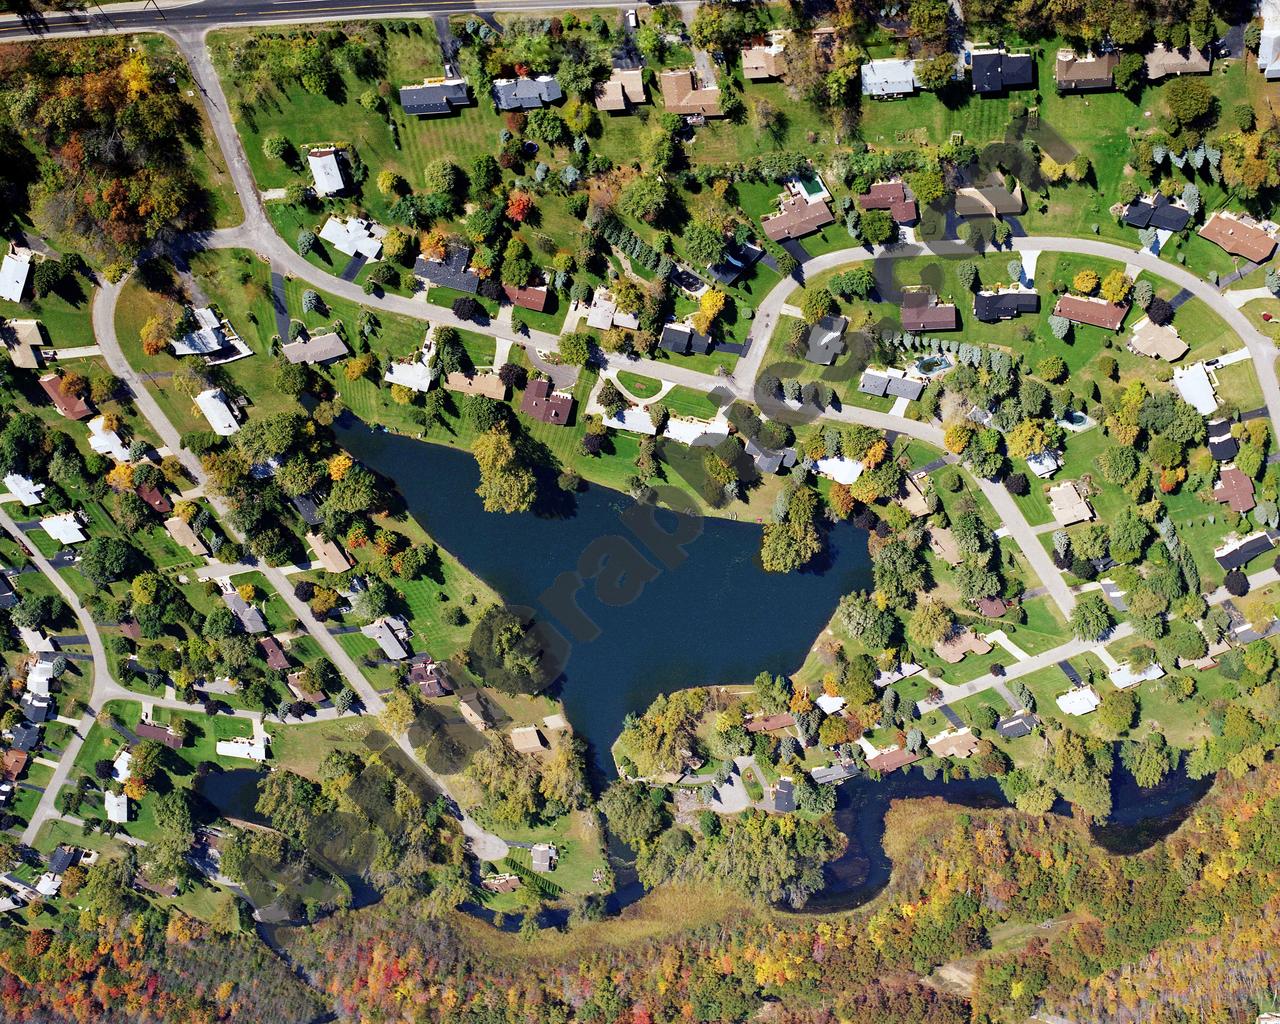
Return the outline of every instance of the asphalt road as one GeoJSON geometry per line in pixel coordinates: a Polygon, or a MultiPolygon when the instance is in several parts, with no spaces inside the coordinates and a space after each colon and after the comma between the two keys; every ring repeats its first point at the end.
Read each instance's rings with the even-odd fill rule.
{"type": "MultiPolygon", "coordinates": [[[[46,12],[7,16],[0,19],[0,41],[36,37],[155,30],[173,33],[243,25],[405,17],[428,17],[440,14],[550,10],[555,5],[544,0],[488,0],[482,4],[454,0],[347,2],[340,0],[197,0],[177,3],[161,2],[110,4],[99,7],[91,4],[82,12],[46,12]]],[[[639,5],[633,0],[585,0],[575,3],[573,8],[631,8],[639,5]]]]}

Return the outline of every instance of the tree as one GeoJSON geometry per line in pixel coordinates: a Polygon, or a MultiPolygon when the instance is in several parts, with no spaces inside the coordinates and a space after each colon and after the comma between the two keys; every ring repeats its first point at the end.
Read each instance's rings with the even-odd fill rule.
{"type": "Polygon", "coordinates": [[[536,482],[532,471],[522,463],[509,434],[503,428],[495,428],[477,437],[472,448],[482,477],[476,493],[482,497],[486,511],[521,512],[532,507],[536,494],[536,482]]]}
{"type": "Polygon", "coordinates": [[[456,166],[446,159],[441,158],[429,161],[423,169],[424,186],[427,192],[447,194],[452,194],[457,189],[460,178],[460,171],[456,166]]]}
{"type": "Polygon", "coordinates": [[[1120,59],[1113,71],[1113,81],[1116,89],[1121,92],[1128,93],[1140,86],[1145,76],[1145,61],[1141,53],[1125,53],[1120,59]]]}
{"type": "Polygon", "coordinates": [[[920,649],[929,649],[948,636],[954,623],[954,617],[949,607],[939,600],[926,599],[912,612],[907,627],[908,639],[920,649]]]}
{"type": "Polygon", "coordinates": [[[528,218],[534,207],[533,195],[525,191],[514,189],[508,194],[505,213],[509,219],[518,224],[523,224],[528,218]]]}
{"type": "Polygon", "coordinates": [[[154,356],[165,350],[174,335],[178,321],[178,311],[176,306],[169,304],[162,308],[160,312],[147,319],[139,333],[144,353],[150,356],[154,356]]]}
{"type": "Polygon", "coordinates": [[[1175,312],[1171,304],[1162,297],[1155,296],[1151,300],[1146,308],[1147,315],[1152,322],[1160,326],[1165,326],[1172,322],[1175,312]]]}
{"type": "Polygon", "coordinates": [[[860,641],[870,651],[877,652],[890,646],[897,621],[892,614],[884,610],[867,594],[854,593],[843,598],[838,607],[838,613],[842,627],[855,639],[860,641]]]}
{"type": "Polygon", "coordinates": [[[1192,125],[1207,119],[1216,104],[1216,99],[1207,84],[1198,78],[1190,77],[1178,77],[1164,88],[1164,98],[1169,111],[1173,118],[1183,126],[1192,125]]]}
{"type": "Polygon", "coordinates": [[[803,568],[822,550],[823,543],[817,527],[819,503],[817,493],[808,487],[800,487],[793,492],[788,502],[785,515],[780,522],[767,524],[763,532],[761,551],[761,565],[768,572],[786,572],[803,568]]]}
{"type": "Polygon", "coordinates": [[[83,575],[97,586],[103,586],[125,577],[129,572],[134,563],[134,549],[124,541],[114,537],[100,536],[91,539],[83,546],[79,569],[83,575]]]}
{"type": "Polygon", "coordinates": [[[725,250],[725,234],[718,226],[703,219],[695,219],[686,230],[684,238],[687,254],[692,261],[707,266],[715,265],[723,258],[725,250]]]}
{"type": "Polygon", "coordinates": [[[1092,295],[1097,289],[1100,282],[1097,272],[1089,268],[1084,268],[1076,273],[1072,282],[1072,290],[1081,295],[1092,295]]]}
{"type": "Polygon", "coordinates": [[[1249,592],[1249,581],[1245,573],[1239,569],[1231,569],[1224,578],[1224,586],[1230,595],[1241,598],[1249,592]]]}
{"type": "Polygon", "coordinates": [[[955,56],[948,52],[943,52],[935,56],[915,61],[915,77],[920,88],[932,92],[936,92],[946,87],[955,73],[955,56]]]}
{"type": "Polygon", "coordinates": [[[1121,759],[1133,776],[1138,785],[1144,788],[1151,788],[1159,784],[1173,768],[1176,762],[1176,753],[1170,749],[1162,734],[1152,731],[1139,743],[1128,743],[1123,746],[1121,752],[1121,759]]]}
{"type": "Polygon", "coordinates": [[[813,325],[823,318],[830,315],[835,310],[835,302],[830,292],[824,287],[806,289],[801,304],[801,309],[804,320],[807,324],[813,325]]]}
{"type": "Polygon", "coordinates": [[[863,213],[859,220],[859,231],[864,242],[869,246],[875,246],[885,244],[898,237],[898,229],[887,210],[871,210],[863,213]]]}
{"type": "Polygon", "coordinates": [[[1010,455],[1019,458],[1025,458],[1045,452],[1050,448],[1050,443],[1041,421],[1029,419],[1019,422],[1006,436],[1006,445],[1010,455]]]}
{"type": "Polygon", "coordinates": [[[1051,332],[1055,338],[1061,341],[1065,341],[1071,331],[1072,325],[1070,320],[1064,317],[1057,315],[1049,315],[1048,322],[1051,332]]]}
{"type": "Polygon", "coordinates": [[[593,343],[591,336],[582,332],[572,332],[561,336],[559,343],[559,352],[562,359],[569,364],[580,366],[586,366],[591,359],[593,343]]]}
{"type": "Polygon", "coordinates": [[[1098,717],[1104,729],[1109,733],[1120,734],[1125,732],[1132,726],[1137,710],[1137,701],[1131,690],[1113,690],[1105,695],[1098,709],[1098,717]]]}
{"type": "Polygon", "coordinates": [[[1101,296],[1108,301],[1118,304],[1123,302],[1129,294],[1133,283],[1129,277],[1120,269],[1114,269],[1108,273],[1101,283],[1101,296]]]}
{"type": "Polygon", "coordinates": [[[726,302],[726,294],[721,290],[714,288],[708,288],[699,299],[699,308],[690,320],[695,330],[704,335],[710,332],[712,324],[724,309],[726,302]]]}
{"type": "Polygon", "coordinates": [[[925,581],[925,565],[917,551],[900,539],[893,539],[882,545],[872,558],[873,578],[877,590],[890,604],[909,604],[916,591],[923,588],[925,581]]]}
{"type": "Polygon", "coordinates": [[[1109,607],[1099,594],[1091,592],[1082,596],[1077,602],[1070,616],[1070,623],[1073,633],[1078,639],[1088,641],[1097,641],[1112,628],[1114,622],[1109,607]]]}
{"type": "Polygon", "coordinates": [[[671,195],[669,187],[664,179],[656,175],[642,175],[633,179],[623,188],[619,202],[619,209],[625,215],[651,224],[659,219],[670,200],[671,195]]]}
{"type": "Polygon", "coordinates": [[[1066,362],[1059,355],[1048,355],[1036,364],[1036,375],[1052,384],[1061,383],[1068,376],[1068,368],[1066,362]]]}
{"type": "Polygon", "coordinates": [[[966,422],[961,421],[953,423],[947,427],[944,436],[944,442],[948,450],[954,454],[962,454],[968,447],[974,432],[972,427],[966,422]]]}

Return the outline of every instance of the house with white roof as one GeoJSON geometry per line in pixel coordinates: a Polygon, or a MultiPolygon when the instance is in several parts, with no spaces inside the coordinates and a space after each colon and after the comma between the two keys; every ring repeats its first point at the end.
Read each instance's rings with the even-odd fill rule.
{"type": "Polygon", "coordinates": [[[894,98],[912,94],[919,87],[915,75],[915,60],[881,59],[867,62],[860,67],[862,95],[877,98],[894,98]]]}
{"type": "Polygon", "coordinates": [[[115,823],[127,823],[129,819],[129,804],[128,797],[123,793],[116,794],[108,790],[104,795],[104,804],[108,820],[115,823]]]}
{"type": "Polygon", "coordinates": [[[1101,700],[1095,690],[1090,686],[1075,688],[1057,697],[1056,701],[1060,709],[1066,714],[1081,716],[1092,712],[1100,706],[1101,700]]]}
{"type": "Polygon", "coordinates": [[[123,748],[112,762],[112,778],[115,782],[122,783],[126,781],[129,777],[131,768],[132,756],[131,751],[123,748]]]}
{"type": "Polygon", "coordinates": [[[6,254],[0,267],[0,299],[20,304],[26,294],[32,269],[30,255],[11,252],[6,254]]]}
{"type": "Polygon", "coordinates": [[[17,630],[21,641],[28,651],[33,654],[52,653],[57,650],[54,640],[40,630],[18,625],[17,630]]]}
{"type": "Polygon", "coordinates": [[[218,756],[224,757],[248,759],[259,763],[267,761],[266,738],[264,734],[249,738],[239,738],[216,741],[215,750],[218,756]]]}
{"type": "Polygon", "coordinates": [[[1125,689],[1136,685],[1142,682],[1162,678],[1165,674],[1165,670],[1157,663],[1153,662],[1141,671],[1135,671],[1127,664],[1121,665],[1109,672],[1109,677],[1117,689],[1125,689]]]}
{"type": "Polygon", "coordinates": [[[86,540],[87,536],[83,531],[81,522],[77,513],[72,511],[40,519],[40,526],[49,536],[65,545],[80,543],[86,540]]]}
{"type": "Polygon", "coordinates": [[[816,460],[815,468],[818,473],[831,479],[840,484],[849,485],[855,482],[862,474],[864,467],[860,461],[850,460],[843,457],[826,457],[816,460]]]}
{"type": "Polygon", "coordinates": [[[89,442],[91,449],[100,454],[108,456],[119,462],[129,462],[128,450],[119,435],[115,430],[106,429],[104,415],[99,415],[88,422],[90,434],[89,442]]]}
{"type": "Polygon", "coordinates": [[[230,436],[238,432],[240,428],[233,410],[220,389],[212,388],[198,394],[195,398],[195,403],[207,420],[214,432],[222,436],[230,436]]]}
{"type": "Polygon", "coordinates": [[[406,645],[411,633],[406,623],[397,616],[387,616],[361,627],[361,633],[378,643],[384,654],[390,660],[395,661],[404,660],[409,654],[406,645]]]}
{"type": "Polygon", "coordinates": [[[1263,21],[1257,57],[1257,66],[1269,80],[1280,79],[1280,0],[1262,0],[1259,6],[1259,12],[1263,21]]]}
{"type": "Polygon", "coordinates": [[[338,194],[346,190],[346,183],[338,156],[339,150],[332,148],[310,150],[308,157],[308,161],[314,181],[314,191],[317,196],[322,197],[338,194]]]}
{"type": "Polygon", "coordinates": [[[1027,457],[1026,461],[1029,469],[1039,478],[1050,478],[1060,467],[1060,462],[1055,454],[1050,451],[1044,451],[1027,457]]]}
{"type": "Polygon", "coordinates": [[[319,237],[347,256],[352,257],[360,255],[368,262],[378,261],[382,256],[383,239],[387,233],[387,228],[364,218],[352,217],[345,220],[330,216],[322,228],[319,237]]]}
{"type": "Polygon", "coordinates": [[[657,431],[648,411],[642,408],[634,406],[629,406],[617,414],[607,417],[603,421],[605,426],[613,428],[651,436],[656,435],[657,431]]]}
{"type": "Polygon", "coordinates": [[[46,485],[42,483],[37,484],[28,477],[18,474],[9,474],[4,477],[4,484],[9,493],[15,496],[26,507],[33,507],[43,502],[42,493],[46,485]]]}
{"type": "Polygon", "coordinates": [[[714,446],[728,437],[728,424],[723,415],[719,415],[713,420],[706,420],[669,416],[664,428],[664,436],[689,446],[698,447],[714,446]]]}
{"type": "Polygon", "coordinates": [[[435,378],[435,372],[422,358],[409,361],[391,362],[384,374],[384,381],[393,385],[399,385],[417,392],[426,393],[430,388],[435,378]]]}
{"type": "Polygon", "coordinates": [[[1208,416],[1215,412],[1218,406],[1214,384],[1204,363],[1200,362],[1184,368],[1174,369],[1173,384],[1185,402],[1191,405],[1203,416],[1208,416]]]}

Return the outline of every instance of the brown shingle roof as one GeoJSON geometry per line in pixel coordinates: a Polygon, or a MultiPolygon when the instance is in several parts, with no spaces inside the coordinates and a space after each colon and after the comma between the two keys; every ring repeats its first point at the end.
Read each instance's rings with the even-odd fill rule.
{"type": "Polygon", "coordinates": [[[530,382],[523,395],[520,408],[521,412],[548,424],[566,425],[571,415],[574,401],[571,395],[552,392],[551,383],[544,379],[530,382]]]}
{"type": "Polygon", "coordinates": [[[153,723],[141,722],[132,730],[138,738],[153,740],[162,744],[170,749],[178,749],[182,747],[183,743],[182,739],[167,728],[153,723]]]}
{"type": "Polygon", "coordinates": [[[663,71],[659,80],[664,105],[667,111],[679,114],[701,114],[705,116],[721,116],[721,96],[718,88],[703,88],[694,68],[663,71]]]}
{"type": "Polygon", "coordinates": [[[947,637],[934,645],[934,653],[949,664],[957,664],[969,653],[981,655],[988,654],[991,650],[991,644],[968,628],[955,628],[947,637]]]}
{"type": "Polygon", "coordinates": [[[1214,488],[1213,495],[1216,502],[1227,504],[1233,511],[1244,514],[1255,506],[1254,487],[1253,481],[1242,471],[1234,466],[1221,470],[1219,484],[1214,488]]]}
{"type": "Polygon", "coordinates": [[[912,753],[904,748],[900,748],[879,754],[875,757],[868,759],[867,764],[868,768],[884,773],[889,773],[924,757],[922,753],[912,753]]]}
{"type": "Polygon", "coordinates": [[[645,103],[647,99],[644,85],[642,69],[636,68],[620,68],[614,67],[609,79],[596,85],[594,92],[594,100],[596,108],[607,111],[626,111],[631,106],[645,103]]]}
{"type": "Polygon", "coordinates": [[[1211,68],[1212,56],[1206,51],[1189,47],[1178,50],[1167,48],[1163,43],[1157,43],[1145,57],[1145,62],[1148,79],[1154,81],[1171,74],[1208,73],[1211,68]]]}
{"type": "Polygon", "coordinates": [[[1069,295],[1062,295],[1054,307],[1054,315],[1064,317],[1069,320],[1113,331],[1119,330],[1129,309],[1129,305],[1118,305],[1099,298],[1069,295]]]}
{"type": "Polygon", "coordinates": [[[802,237],[834,222],[834,218],[825,201],[809,203],[799,196],[792,196],[782,201],[779,213],[762,218],[762,227],[767,237],[775,242],[802,237]]]}
{"type": "Polygon", "coordinates": [[[272,635],[260,639],[259,644],[265,656],[265,660],[268,667],[274,670],[281,671],[289,668],[289,661],[278,641],[272,635]]]}
{"type": "Polygon", "coordinates": [[[955,330],[958,326],[958,312],[955,304],[938,304],[933,293],[929,290],[905,291],[900,312],[903,329],[907,331],[940,330],[955,330]]]}
{"type": "Polygon", "coordinates": [[[172,512],[172,505],[159,489],[152,485],[141,485],[135,489],[138,497],[158,513],[165,514],[172,512]]]}
{"type": "Polygon", "coordinates": [[[532,286],[518,287],[510,285],[503,285],[504,292],[509,301],[522,308],[540,312],[545,310],[550,295],[547,286],[532,286]]]}
{"type": "Polygon", "coordinates": [[[741,54],[743,73],[747,80],[758,80],[781,77],[784,71],[783,50],[774,46],[760,45],[744,49],[741,54]]]}
{"type": "Polygon", "coordinates": [[[449,374],[445,380],[446,389],[470,395],[479,395],[502,401],[507,397],[507,387],[495,373],[478,373],[470,377],[458,370],[449,374]]]}
{"type": "Polygon", "coordinates": [[[1256,263],[1264,262],[1271,257],[1276,245],[1275,239],[1249,219],[1230,216],[1218,211],[1199,229],[1199,234],[1232,255],[1237,255],[1256,263]]]}
{"type": "Polygon", "coordinates": [[[1091,58],[1081,58],[1071,51],[1059,51],[1055,65],[1055,80],[1057,85],[1064,90],[1097,88],[1107,88],[1112,85],[1114,70],[1119,60],[1118,54],[1111,53],[1091,58]]]}
{"type": "Polygon", "coordinates": [[[888,210],[895,223],[910,223],[918,218],[918,210],[915,200],[907,198],[905,187],[901,182],[882,182],[872,185],[868,192],[856,198],[864,210],[888,210]]]}
{"type": "Polygon", "coordinates": [[[48,396],[63,416],[73,420],[80,420],[89,416],[92,412],[92,406],[83,398],[67,394],[62,387],[62,380],[58,375],[50,373],[40,378],[39,382],[48,396]]]}

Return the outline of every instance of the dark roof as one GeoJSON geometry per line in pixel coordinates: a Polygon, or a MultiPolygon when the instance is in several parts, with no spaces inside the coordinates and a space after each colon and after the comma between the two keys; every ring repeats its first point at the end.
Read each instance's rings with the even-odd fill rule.
{"type": "Polygon", "coordinates": [[[278,641],[272,635],[260,639],[259,644],[265,656],[266,663],[269,668],[279,671],[288,670],[290,663],[278,641]]]}
{"type": "Polygon", "coordinates": [[[999,93],[1010,87],[1031,85],[1034,77],[1034,68],[1031,56],[1024,54],[1009,54],[1002,51],[990,51],[983,53],[973,53],[971,59],[972,78],[974,91],[983,94],[999,93]]]}
{"type": "Polygon", "coordinates": [[[172,505],[160,490],[152,485],[142,485],[136,488],[137,496],[158,513],[165,514],[172,512],[172,505]]]}
{"type": "Polygon", "coordinates": [[[859,392],[877,397],[884,397],[887,391],[889,379],[887,375],[868,369],[863,374],[859,384],[859,392]]]}
{"type": "Polygon", "coordinates": [[[447,79],[414,86],[402,87],[399,92],[401,105],[407,114],[429,116],[449,114],[457,107],[466,106],[471,102],[467,83],[460,79],[447,79]]]}
{"type": "Polygon", "coordinates": [[[1120,305],[1098,298],[1071,295],[1060,296],[1055,306],[1054,314],[1072,321],[1114,331],[1120,330],[1129,308],[1128,304],[1120,305]]]}
{"type": "Polygon", "coordinates": [[[1092,58],[1081,58],[1072,53],[1066,57],[1059,55],[1055,64],[1055,80],[1059,89],[1063,91],[1108,88],[1112,87],[1114,70],[1119,61],[1119,55],[1113,52],[1092,58]]]}
{"type": "Polygon", "coordinates": [[[79,850],[74,847],[60,844],[50,855],[48,865],[50,872],[56,875],[61,875],[79,860],[79,850]]]}
{"type": "Polygon", "coordinates": [[[1221,555],[1215,554],[1215,559],[1223,570],[1228,571],[1242,567],[1255,558],[1271,550],[1273,546],[1271,539],[1266,533],[1259,533],[1250,537],[1232,549],[1221,555]]]}
{"type": "Polygon", "coordinates": [[[423,697],[442,697],[453,693],[452,687],[441,665],[428,656],[419,655],[410,666],[407,674],[409,681],[419,685],[423,697]]]}
{"type": "Polygon", "coordinates": [[[1006,613],[1008,606],[1004,600],[998,597],[986,597],[979,599],[976,603],[976,609],[981,615],[991,618],[998,618],[1006,613]]]}
{"type": "Polygon", "coordinates": [[[1002,737],[1008,739],[1019,738],[1030,734],[1038,723],[1038,719],[1031,711],[1024,710],[999,720],[996,726],[997,733],[1002,737]]]}
{"type": "Polygon", "coordinates": [[[473,249],[468,246],[454,243],[446,244],[444,260],[433,260],[421,255],[417,257],[414,266],[414,275],[424,278],[434,284],[468,293],[476,293],[480,278],[468,268],[473,249]]]}
{"type": "Polygon", "coordinates": [[[40,731],[37,725],[25,721],[14,724],[11,729],[12,745],[15,749],[26,752],[32,751],[38,747],[40,742],[40,731]]]}
{"type": "Polygon", "coordinates": [[[33,694],[28,692],[23,694],[21,705],[24,718],[29,722],[38,724],[47,721],[52,711],[52,702],[50,698],[33,694]]]}
{"type": "Polygon", "coordinates": [[[681,323],[669,323],[664,325],[659,342],[661,348],[679,354],[707,354],[711,344],[709,337],[694,330],[688,325],[681,323]]]}
{"type": "Polygon", "coordinates": [[[1017,316],[1023,313],[1036,313],[1039,309],[1039,295],[1033,291],[1006,291],[997,293],[979,292],[974,296],[974,312],[977,319],[986,322],[992,322],[1017,316]]]}
{"type": "Polygon", "coordinates": [[[530,382],[525,390],[520,407],[521,412],[543,422],[558,425],[567,425],[572,412],[574,400],[570,395],[553,392],[551,383],[543,378],[530,382]]]}
{"type": "Polygon", "coordinates": [[[1224,462],[1232,459],[1238,454],[1238,445],[1231,433],[1231,425],[1229,421],[1220,419],[1208,423],[1208,449],[1215,460],[1224,462]]]}
{"type": "Polygon", "coordinates": [[[322,522],[317,503],[312,496],[304,494],[290,497],[291,502],[301,517],[308,526],[319,526],[322,522]]]}
{"type": "Polygon", "coordinates": [[[553,76],[542,76],[538,78],[521,78],[495,81],[493,85],[493,93],[495,104],[499,110],[527,110],[536,109],[562,98],[563,94],[560,85],[553,76]]]}
{"type": "Polygon", "coordinates": [[[0,608],[11,608],[17,603],[18,599],[17,595],[10,583],[7,577],[0,573],[0,608]]]}
{"type": "Polygon", "coordinates": [[[952,304],[937,304],[932,293],[926,291],[906,292],[900,311],[903,329],[910,332],[929,330],[955,330],[958,326],[958,308],[952,304]]]}
{"type": "Polygon", "coordinates": [[[770,810],[779,813],[793,813],[796,809],[796,804],[793,784],[789,781],[784,779],[779,781],[773,789],[769,790],[766,798],[770,810]]]}
{"type": "Polygon", "coordinates": [[[915,378],[897,377],[889,377],[887,384],[886,391],[888,395],[897,398],[905,398],[912,401],[918,400],[926,386],[924,382],[915,378]]]}
{"type": "Polygon", "coordinates": [[[56,374],[50,373],[40,378],[39,383],[60,413],[68,419],[77,420],[83,419],[90,415],[93,410],[91,405],[82,397],[69,394],[63,390],[62,378],[56,374]]]}
{"type": "Polygon", "coordinates": [[[1124,222],[1130,226],[1138,228],[1152,227],[1163,230],[1182,231],[1190,220],[1190,212],[1174,204],[1167,196],[1157,193],[1153,201],[1149,202],[1139,199],[1129,204],[1124,213],[1124,222]]]}
{"type": "Polygon", "coordinates": [[[831,365],[837,356],[844,352],[843,333],[848,322],[845,317],[824,316],[810,327],[806,336],[807,349],[805,357],[808,361],[822,365],[831,365]]]}
{"type": "Polygon", "coordinates": [[[752,458],[756,469],[763,474],[773,474],[784,468],[789,468],[797,462],[797,454],[793,448],[787,447],[780,450],[769,449],[762,446],[753,438],[748,438],[745,445],[745,453],[752,458]]]}
{"type": "Polygon", "coordinates": [[[879,182],[871,186],[868,192],[857,197],[860,205],[866,210],[887,210],[895,222],[901,224],[908,224],[918,219],[918,210],[915,200],[908,197],[903,182],[879,182]]]}
{"type": "Polygon", "coordinates": [[[170,749],[180,749],[183,744],[183,740],[172,732],[166,727],[153,723],[141,722],[133,730],[134,734],[140,738],[156,741],[170,749]]]}
{"type": "Polygon", "coordinates": [[[549,289],[544,285],[531,285],[520,287],[509,285],[503,285],[504,294],[512,304],[530,310],[541,312],[545,310],[549,297],[549,289]]]}
{"type": "Polygon", "coordinates": [[[763,249],[751,243],[735,244],[726,245],[724,258],[719,262],[708,267],[706,272],[720,284],[728,286],[736,282],[738,278],[763,257],[763,249]]]}

